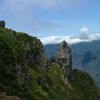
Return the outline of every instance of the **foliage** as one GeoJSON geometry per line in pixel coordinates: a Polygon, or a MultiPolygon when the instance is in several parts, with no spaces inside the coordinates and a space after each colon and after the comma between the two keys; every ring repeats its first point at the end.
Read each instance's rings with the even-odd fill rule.
{"type": "Polygon", "coordinates": [[[100,92],[98,88],[96,86],[94,82],[89,75],[89,74],[86,73],[78,70],[73,70],[71,74],[72,74],[73,78],[71,82],[71,84],[76,93],[80,94],[80,95],[79,99],[82,100],[99,100],[100,96],[100,92]]]}
{"type": "Polygon", "coordinates": [[[9,96],[16,96],[20,97],[23,100],[99,100],[100,94],[99,90],[98,90],[93,81],[88,74],[85,73],[80,71],[72,71],[71,75],[69,75],[73,78],[69,80],[64,78],[64,70],[56,65],[57,64],[52,64],[48,63],[46,67],[44,64],[45,61],[44,56],[43,46],[38,38],[32,37],[24,33],[18,32],[8,29],[0,28],[0,91],[4,92],[9,96]],[[45,66],[44,67],[44,68],[41,67],[45,66]]]}

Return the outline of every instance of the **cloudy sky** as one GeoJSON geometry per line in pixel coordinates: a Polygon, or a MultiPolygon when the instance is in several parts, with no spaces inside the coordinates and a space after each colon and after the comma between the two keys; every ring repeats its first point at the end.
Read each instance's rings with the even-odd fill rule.
{"type": "Polygon", "coordinates": [[[40,37],[41,38],[49,36],[49,37],[56,36],[63,36],[61,37],[68,36],[76,36],[78,35],[84,38],[86,38],[89,36],[86,34],[92,35],[90,34],[95,34],[100,33],[100,27],[99,29],[100,23],[100,0],[0,0],[0,20],[5,20],[7,24],[7,27],[10,28],[14,29],[14,30],[28,33],[34,36],[40,37]]]}

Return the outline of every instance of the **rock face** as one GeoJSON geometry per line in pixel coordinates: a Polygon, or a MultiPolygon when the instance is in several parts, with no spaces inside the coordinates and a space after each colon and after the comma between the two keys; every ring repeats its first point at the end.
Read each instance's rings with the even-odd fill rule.
{"type": "Polygon", "coordinates": [[[19,97],[13,96],[0,96],[0,100],[21,100],[19,97]]]}
{"type": "Polygon", "coordinates": [[[5,21],[0,21],[0,28],[5,28],[5,21]]]}
{"type": "Polygon", "coordinates": [[[60,45],[60,46],[58,50],[54,56],[50,58],[52,59],[49,60],[49,62],[57,64],[59,67],[63,68],[65,72],[64,71],[65,77],[68,77],[69,74],[72,70],[72,54],[71,50],[66,42],[67,41],[63,41],[60,45]]]}
{"type": "Polygon", "coordinates": [[[0,91],[0,100],[21,100],[19,97],[15,96],[8,96],[4,93],[0,91]]]}

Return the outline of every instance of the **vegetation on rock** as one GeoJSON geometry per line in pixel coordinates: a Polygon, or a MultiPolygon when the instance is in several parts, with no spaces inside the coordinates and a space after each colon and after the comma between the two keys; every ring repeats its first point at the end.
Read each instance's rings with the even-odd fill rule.
{"type": "Polygon", "coordinates": [[[99,100],[100,96],[100,92],[93,81],[88,74],[77,70],[72,70],[69,75],[68,78],[70,80],[66,80],[64,77],[65,72],[63,68],[58,66],[58,64],[54,63],[47,62],[44,52],[44,49],[42,43],[36,37],[32,37],[24,33],[16,32],[10,29],[2,28],[0,28],[0,91],[1,91],[7,94],[5,95],[12,96],[17,96],[21,98],[23,100],[99,100]]]}

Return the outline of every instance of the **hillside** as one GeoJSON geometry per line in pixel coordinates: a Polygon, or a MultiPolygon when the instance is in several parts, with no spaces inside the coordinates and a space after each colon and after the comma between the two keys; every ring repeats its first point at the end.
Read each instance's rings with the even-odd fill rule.
{"type": "MultiPolygon", "coordinates": [[[[98,86],[100,87],[100,65],[99,61],[100,63],[100,49],[99,44],[100,46],[100,40],[94,40],[96,41],[88,42],[83,42],[71,45],[69,45],[72,51],[73,67],[74,68],[85,71],[86,72],[90,74],[95,81],[98,86]]],[[[59,44],[50,44],[43,46],[45,47],[45,51],[48,56],[48,58],[52,56],[59,47],[59,44]]]]}
{"type": "Polygon", "coordinates": [[[23,100],[99,100],[100,96],[100,92],[99,90],[90,76],[86,73],[82,71],[72,69],[72,53],[70,49],[65,41],[60,44],[60,48],[59,49],[52,58],[48,61],[45,55],[44,49],[42,44],[39,39],[35,38],[37,37],[32,37],[26,34],[27,33],[16,32],[10,29],[4,28],[0,28],[0,78],[0,100],[2,96],[3,93],[5,97],[10,97],[10,96],[14,97],[16,96],[22,99],[23,100]]]}
{"type": "Polygon", "coordinates": [[[93,78],[96,82],[99,87],[100,87],[100,62],[99,64],[100,60],[100,49],[99,44],[100,46],[100,40],[95,40],[97,41],[87,42],[89,43],[85,42],[87,43],[81,43],[73,45],[72,45],[71,49],[72,47],[73,55],[73,67],[76,68],[80,69],[89,73],[93,78]],[[83,61],[87,61],[87,63],[85,63],[85,65],[81,62],[85,62],[83,61]],[[87,58],[87,53],[88,53],[88,57],[87,58]],[[91,52],[89,53],[87,52],[91,52]],[[91,58],[93,59],[90,59],[91,58]]]}

